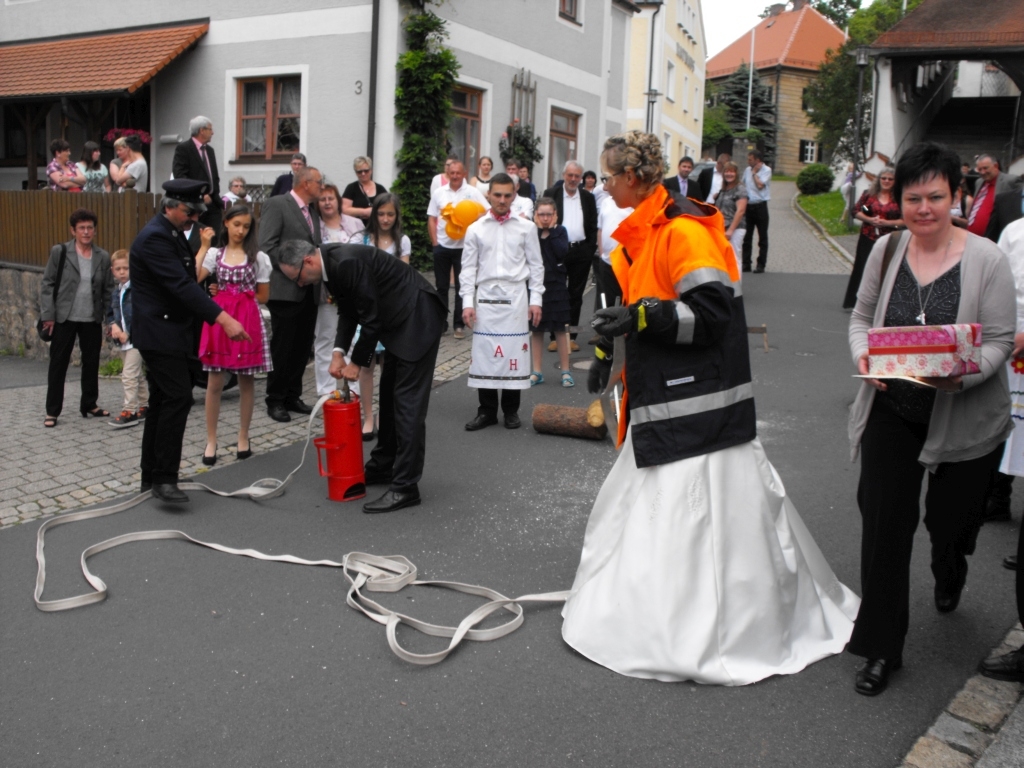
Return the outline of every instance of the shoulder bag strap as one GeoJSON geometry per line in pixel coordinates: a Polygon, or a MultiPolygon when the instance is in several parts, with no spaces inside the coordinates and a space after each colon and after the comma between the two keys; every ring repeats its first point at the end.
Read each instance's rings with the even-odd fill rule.
{"type": "Polygon", "coordinates": [[[893,233],[889,238],[883,255],[879,285],[884,281],[891,262],[903,238],[903,232],[898,233],[893,233]]]}

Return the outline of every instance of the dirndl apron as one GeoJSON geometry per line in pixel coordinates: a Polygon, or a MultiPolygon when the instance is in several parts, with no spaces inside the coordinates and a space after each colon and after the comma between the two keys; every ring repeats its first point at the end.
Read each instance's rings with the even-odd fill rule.
{"type": "Polygon", "coordinates": [[[1005,475],[1024,476],[1024,358],[1011,358],[1007,364],[1008,368],[1008,380],[1011,399],[1011,414],[1014,426],[1014,430],[1006,442],[999,471],[1005,475]]]}
{"type": "Polygon", "coordinates": [[[468,377],[469,387],[492,389],[528,389],[530,385],[531,358],[530,353],[530,335],[528,323],[528,290],[525,282],[512,282],[493,280],[477,286],[475,303],[476,319],[472,339],[472,354],[468,377]]]}

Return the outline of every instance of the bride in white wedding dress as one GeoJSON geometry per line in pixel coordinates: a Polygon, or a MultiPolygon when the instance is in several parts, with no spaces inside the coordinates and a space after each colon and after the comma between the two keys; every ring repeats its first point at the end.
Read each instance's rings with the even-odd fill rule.
{"type": "Polygon", "coordinates": [[[563,637],[576,651],[616,672],[634,677],[742,686],[776,674],[793,674],[819,659],[841,652],[849,639],[860,601],[834,575],[797,512],[757,438],[740,275],[718,211],[711,206],[671,195],[661,185],[663,162],[657,137],[633,131],[608,139],[602,155],[605,188],[619,206],[636,209],[616,230],[612,265],[623,293],[623,306],[598,311],[594,327],[606,338],[598,347],[588,383],[592,392],[604,388],[610,369],[611,336],[626,335],[625,395],[619,433],[621,452],[597,498],[586,531],[580,565],[563,613],[563,637]]]}

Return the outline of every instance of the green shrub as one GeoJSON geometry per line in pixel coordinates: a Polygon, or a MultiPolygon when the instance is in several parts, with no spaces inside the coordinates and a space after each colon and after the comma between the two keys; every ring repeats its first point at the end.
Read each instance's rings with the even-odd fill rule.
{"type": "Polygon", "coordinates": [[[813,195],[825,193],[831,191],[835,179],[834,174],[828,166],[820,163],[815,163],[807,166],[798,174],[796,184],[801,193],[808,195],[813,195]]]}
{"type": "Polygon", "coordinates": [[[123,370],[123,360],[119,357],[112,357],[100,366],[99,370],[100,376],[107,376],[111,377],[120,376],[123,370]]]}

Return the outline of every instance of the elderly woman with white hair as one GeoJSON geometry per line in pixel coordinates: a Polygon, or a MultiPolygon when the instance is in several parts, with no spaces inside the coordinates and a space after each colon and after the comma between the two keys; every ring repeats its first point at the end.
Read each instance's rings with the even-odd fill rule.
{"type": "Polygon", "coordinates": [[[364,156],[357,156],[353,162],[353,167],[358,179],[349,184],[342,193],[342,214],[358,218],[365,223],[370,219],[374,199],[379,195],[388,192],[387,188],[375,182],[372,177],[373,163],[371,158],[364,156]]]}

